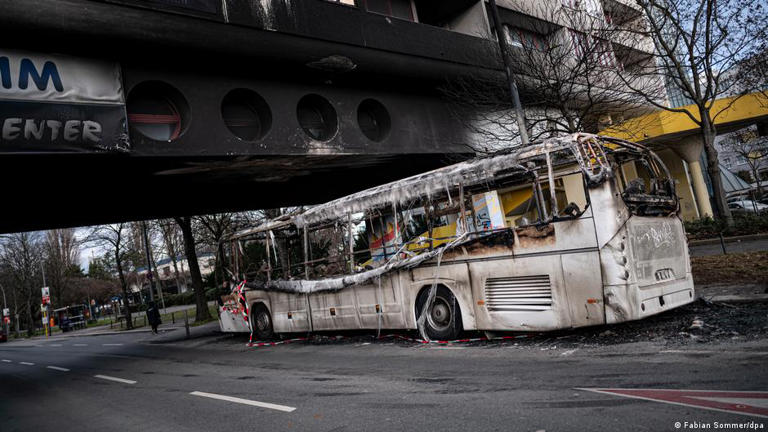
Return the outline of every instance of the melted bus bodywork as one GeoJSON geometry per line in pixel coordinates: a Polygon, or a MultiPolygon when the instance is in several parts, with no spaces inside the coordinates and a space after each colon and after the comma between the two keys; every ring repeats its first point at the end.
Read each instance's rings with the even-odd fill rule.
{"type": "Polygon", "coordinates": [[[235,273],[246,281],[240,297],[228,296],[221,312],[222,331],[253,331],[259,338],[277,333],[362,329],[419,329],[424,337],[436,339],[454,338],[461,330],[508,331],[546,331],[636,320],[692,302],[694,295],[688,252],[673,181],[662,161],[649,149],[630,142],[582,133],[543,141],[524,148],[468,161],[367,190],[302,211],[284,215],[231,237],[235,273]],[[631,163],[640,176],[628,180],[624,168],[631,163]],[[261,257],[261,262],[247,262],[249,257],[261,257]]]}

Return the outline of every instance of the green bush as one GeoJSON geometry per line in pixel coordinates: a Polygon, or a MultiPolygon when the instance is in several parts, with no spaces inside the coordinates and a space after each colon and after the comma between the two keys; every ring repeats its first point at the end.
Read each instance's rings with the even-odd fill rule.
{"type": "Polygon", "coordinates": [[[731,227],[727,227],[723,219],[714,219],[707,217],[685,222],[685,228],[688,238],[692,240],[718,237],[721,232],[725,236],[733,236],[763,233],[768,233],[768,214],[756,214],[747,213],[745,214],[734,214],[734,225],[731,227]]]}
{"type": "Polygon", "coordinates": [[[195,295],[193,290],[190,290],[180,294],[175,294],[169,295],[165,297],[165,302],[166,306],[173,306],[193,304],[195,303],[195,295]]]}

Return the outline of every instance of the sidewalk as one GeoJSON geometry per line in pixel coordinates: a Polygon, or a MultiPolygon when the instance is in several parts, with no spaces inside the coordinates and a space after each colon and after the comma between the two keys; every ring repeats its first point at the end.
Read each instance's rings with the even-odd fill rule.
{"type": "Polygon", "coordinates": [[[749,302],[764,302],[768,301],[768,295],[765,284],[755,283],[748,284],[717,284],[695,285],[696,297],[712,302],[738,303],[749,302]]]}

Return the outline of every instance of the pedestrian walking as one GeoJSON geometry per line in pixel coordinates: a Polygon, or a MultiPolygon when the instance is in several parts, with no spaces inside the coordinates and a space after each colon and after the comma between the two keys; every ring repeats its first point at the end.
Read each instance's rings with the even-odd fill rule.
{"type": "Polygon", "coordinates": [[[157,329],[161,323],[161,319],[159,311],[157,307],[154,302],[150,302],[147,311],[146,309],[147,318],[152,328],[152,332],[156,334],[158,333],[157,329]]]}

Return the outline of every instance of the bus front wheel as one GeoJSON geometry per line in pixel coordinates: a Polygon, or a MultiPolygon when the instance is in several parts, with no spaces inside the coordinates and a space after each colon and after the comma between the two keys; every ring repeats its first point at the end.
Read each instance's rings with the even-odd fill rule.
{"type": "Polygon", "coordinates": [[[251,324],[253,328],[253,334],[256,335],[259,340],[264,340],[272,338],[273,334],[273,329],[271,316],[265,305],[261,303],[253,305],[251,313],[251,324]]]}
{"type": "MultiPolygon", "coordinates": [[[[454,296],[449,289],[443,286],[438,286],[434,300],[431,306],[428,310],[424,322],[425,331],[428,337],[433,340],[452,340],[458,338],[462,330],[462,326],[460,308],[454,296]]],[[[424,305],[428,299],[430,288],[425,288],[420,294],[416,306],[416,314],[417,320],[421,315],[424,305]]]]}

